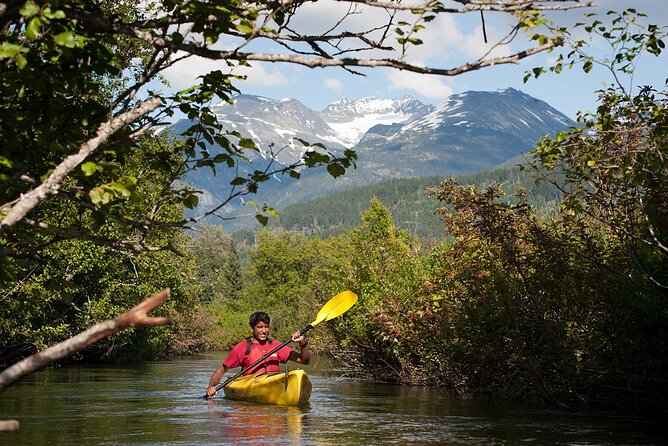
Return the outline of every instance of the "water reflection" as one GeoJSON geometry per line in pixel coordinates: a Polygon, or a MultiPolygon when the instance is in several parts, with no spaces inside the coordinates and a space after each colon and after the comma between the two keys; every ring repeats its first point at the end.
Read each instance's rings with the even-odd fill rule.
{"type": "Polygon", "coordinates": [[[231,444],[269,444],[274,441],[289,445],[297,445],[302,444],[301,440],[304,429],[304,423],[308,407],[282,406],[276,406],[252,403],[245,403],[221,399],[217,400],[211,399],[207,403],[211,409],[209,413],[212,424],[212,430],[216,431],[220,437],[231,444]]]}

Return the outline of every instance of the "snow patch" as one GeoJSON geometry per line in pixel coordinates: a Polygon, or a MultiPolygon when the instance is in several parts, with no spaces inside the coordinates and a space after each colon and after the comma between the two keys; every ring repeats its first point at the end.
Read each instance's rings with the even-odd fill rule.
{"type": "Polygon", "coordinates": [[[276,128],[273,130],[282,137],[284,138],[288,138],[293,136],[297,134],[295,131],[291,130],[276,128]]]}
{"type": "Polygon", "coordinates": [[[361,116],[355,116],[351,122],[327,122],[340,140],[346,142],[343,144],[347,147],[351,147],[357,144],[368,130],[374,126],[379,124],[388,125],[404,122],[411,117],[403,113],[392,112],[383,114],[373,113],[368,113],[361,116]]]}
{"type": "Polygon", "coordinates": [[[541,122],[544,122],[544,120],[539,116],[530,110],[525,108],[528,112],[541,122]]]}

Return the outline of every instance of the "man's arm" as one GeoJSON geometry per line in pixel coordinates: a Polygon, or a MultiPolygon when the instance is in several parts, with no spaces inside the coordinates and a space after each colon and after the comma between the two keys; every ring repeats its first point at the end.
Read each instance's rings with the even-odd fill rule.
{"type": "Polygon", "coordinates": [[[215,386],[221,381],[222,377],[229,369],[225,364],[221,364],[214,372],[210,380],[209,385],[206,391],[207,397],[211,397],[217,393],[215,386]]]}

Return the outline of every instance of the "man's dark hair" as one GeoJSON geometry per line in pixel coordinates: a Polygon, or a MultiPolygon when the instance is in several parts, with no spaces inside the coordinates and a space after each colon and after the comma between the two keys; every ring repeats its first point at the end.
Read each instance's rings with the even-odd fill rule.
{"type": "Polygon", "coordinates": [[[251,315],[249,321],[250,327],[253,328],[260,322],[263,322],[270,326],[270,318],[268,314],[260,311],[261,312],[256,312],[251,315]]]}

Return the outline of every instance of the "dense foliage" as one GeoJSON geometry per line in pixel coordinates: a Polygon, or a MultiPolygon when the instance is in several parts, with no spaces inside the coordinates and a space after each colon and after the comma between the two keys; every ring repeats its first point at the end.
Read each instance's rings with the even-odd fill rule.
{"type": "MultiPolygon", "coordinates": [[[[215,43],[214,33],[240,38],[259,12],[251,5],[232,2],[227,14],[217,10],[217,6],[199,3],[152,2],[139,6],[132,2],[82,1],[29,1],[1,3],[0,64],[0,252],[0,363],[10,363],[29,353],[67,338],[91,324],[125,311],[146,295],[170,286],[172,299],[161,311],[175,315],[176,329],[156,329],[150,334],[123,333],[85,352],[86,359],[157,357],[169,352],[188,353],[209,345],[206,317],[193,301],[198,285],[192,281],[194,270],[180,230],[187,226],[184,209],[197,207],[198,192],[179,181],[190,169],[230,169],[236,173],[229,186],[229,197],[207,213],[213,214],[235,198],[252,193],[273,174],[300,175],[299,169],[323,166],[334,176],[341,175],[356,157],[351,151],[333,155],[326,148],[303,142],[304,156],[293,163],[276,165],[271,152],[263,153],[267,163],[247,167],[260,150],[252,141],[219,125],[208,107],[212,99],[228,100],[237,90],[231,82],[239,79],[216,70],[199,78],[196,85],[179,92],[171,91],[161,83],[162,72],[183,57],[176,52],[194,53],[202,48],[192,33],[203,33],[207,45],[215,43]],[[156,136],[150,130],[178,112],[194,122],[177,140],[156,136]],[[194,24],[189,30],[170,28],[179,24],[194,24]]],[[[256,206],[258,220],[266,222],[269,206],[256,206]]]]}
{"type": "MultiPolygon", "coordinates": [[[[0,308],[0,337],[3,341],[0,357],[3,363],[10,363],[31,352],[64,340],[100,321],[114,317],[133,306],[143,298],[169,286],[173,297],[159,310],[160,314],[175,317],[175,328],[137,329],[120,333],[97,344],[81,354],[80,359],[95,360],[105,359],[156,358],[172,352],[187,353],[207,346],[206,329],[198,319],[203,317],[195,305],[194,297],[200,285],[190,280],[194,266],[189,256],[177,256],[167,251],[134,253],[121,256],[113,247],[101,245],[90,240],[54,236],[37,228],[26,228],[13,238],[16,247],[25,240],[28,245],[40,247],[11,259],[12,273],[21,279],[16,282],[5,282],[1,287],[3,299],[0,308]]],[[[137,231],[115,221],[95,218],[93,209],[81,211],[64,200],[55,199],[34,213],[40,220],[52,225],[77,225],[105,237],[130,240],[138,238],[137,231]]],[[[136,208],[143,208],[153,202],[165,174],[150,167],[153,156],[166,141],[146,139],[135,151],[126,156],[123,167],[126,174],[138,177],[136,208]]],[[[173,227],[153,230],[149,241],[172,246],[183,251],[187,238],[173,227]]],[[[162,206],[159,217],[165,220],[179,220],[184,208],[177,203],[162,206]]]]}
{"type": "MultiPolygon", "coordinates": [[[[392,179],[373,185],[356,188],[311,201],[291,205],[279,211],[279,219],[270,222],[269,227],[323,237],[344,233],[361,223],[360,215],[368,206],[371,199],[375,197],[390,209],[397,225],[406,229],[413,235],[418,237],[425,243],[442,239],[445,234],[442,223],[435,210],[438,206],[438,201],[428,193],[428,189],[437,186],[444,178],[436,177],[392,179]]],[[[558,188],[564,184],[554,185],[548,182],[535,183],[535,173],[515,167],[507,167],[460,176],[457,180],[459,184],[474,184],[480,187],[493,184],[500,184],[508,197],[512,197],[520,188],[526,191],[528,203],[538,209],[553,210],[560,201],[562,193],[558,188]]],[[[518,158],[516,162],[523,165],[525,159],[518,158]]]]}

